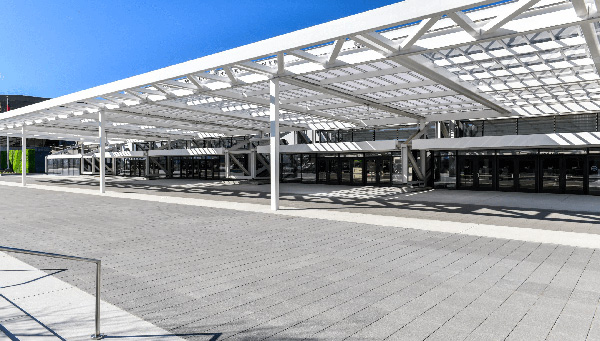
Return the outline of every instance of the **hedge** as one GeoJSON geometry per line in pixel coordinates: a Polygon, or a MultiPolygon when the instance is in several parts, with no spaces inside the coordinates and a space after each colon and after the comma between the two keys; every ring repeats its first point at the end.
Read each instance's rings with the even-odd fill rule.
{"type": "MultiPolygon", "coordinates": [[[[17,173],[22,173],[22,150],[10,150],[9,155],[10,163],[14,172],[17,173]]],[[[26,149],[26,172],[30,173],[35,171],[35,150],[31,149],[26,149]]],[[[6,155],[4,151],[3,153],[4,157],[2,163],[5,167],[6,161],[6,155]]]]}

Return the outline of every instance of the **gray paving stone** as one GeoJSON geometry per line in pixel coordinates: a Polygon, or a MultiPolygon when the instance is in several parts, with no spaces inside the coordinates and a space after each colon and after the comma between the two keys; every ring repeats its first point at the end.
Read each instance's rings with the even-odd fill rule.
{"type": "MultiPolygon", "coordinates": [[[[102,258],[104,267],[103,298],[172,332],[192,334],[185,338],[205,340],[203,333],[221,333],[220,339],[287,339],[334,340],[346,338],[357,340],[411,340],[498,339],[533,340],[542,335],[557,339],[567,336],[593,340],[600,334],[600,314],[596,309],[600,295],[600,251],[551,245],[369,225],[194,207],[121,199],[106,200],[99,197],[0,186],[0,195],[16,199],[6,203],[4,222],[0,237],[9,246],[102,258]],[[43,204],[27,216],[9,213],[28,209],[26,203],[31,194],[43,204]]],[[[404,209],[375,208],[376,201],[355,211],[404,216],[503,224],[520,226],[521,220],[496,217],[492,220],[468,212],[437,214],[424,203],[404,209]]],[[[67,268],[56,276],[89,292],[93,291],[93,270],[81,264],[44,260],[23,256],[24,260],[40,268],[67,268]]],[[[597,224],[564,222],[548,224],[548,229],[600,229],[597,224]]],[[[246,196],[227,196],[232,201],[259,202],[246,196]]],[[[214,195],[180,191],[176,195],[202,197],[214,195]]],[[[540,229],[546,221],[539,219],[529,223],[540,229]]],[[[334,204],[322,203],[320,207],[334,208],[334,204]]]]}

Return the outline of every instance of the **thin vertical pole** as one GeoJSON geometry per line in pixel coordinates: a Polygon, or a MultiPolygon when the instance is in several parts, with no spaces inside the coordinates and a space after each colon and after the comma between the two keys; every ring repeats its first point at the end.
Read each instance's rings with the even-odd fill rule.
{"type": "MultiPolygon", "coordinates": [[[[171,158],[172,157],[168,156],[166,158],[167,175],[168,178],[171,178],[173,173],[172,171],[171,158]]],[[[171,148],[171,139],[169,136],[168,141],[167,150],[170,150],[171,148]]]]}
{"type": "Polygon", "coordinates": [[[149,151],[146,151],[145,154],[145,175],[147,178],[150,174],[150,158],[149,151]]]}
{"type": "Polygon", "coordinates": [[[225,154],[224,152],[225,164],[225,177],[226,179],[230,178],[231,174],[230,167],[231,169],[231,161],[229,153],[226,148],[225,154]]]}
{"type": "Polygon", "coordinates": [[[6,155],[7,169],[10,169],[10,158],[9,154],[10,148],[10,138],[7,134],[6,146],[8,147],[6,149],[7,153],[6,155]]]}
{"type": "Polygon", "coordinates": [[[22,128],[22,153],[21,157],[22,165],[22,186],[26,186],[26,142],[25,129],[25,125],[23,125],[22,128]]]}
{"type": "Polygon", "coordinates": [[[100,158],[100,192],[105,194],[105,115],[103,111],[99,111],[99,136],[100,158]]]}
{"type": "Polygon", "coordinates": [[[251,179],[255,179],[256,177],[256,151],[250,151],[249,156],[249,161],[250,173],[251,179]]]}
{"type": "Polygon", "coordinates": [[[408,182],[408,174],[409,176],[408,167],[408,155],[409,151],[408,146],[409,145],[403,144],[401,146],[401,151],[402,171],[402,182],[405,184],[409,183],[408,182]]]}
{"type": "Polygon", "coordinates": [[[279,209],[279,166],[280,162],[279,149],[279,105],[280,107],[279,98],[279,79],[271,79],[270,82],[270,157],[271,179],[271,209],[275,211],[279,209]]]}
{"type": "Polygon", "coordinates": [[[96,333],[95,338],[101,338],[102,336],[100,332],[100,305],[101,301],[100,297],[101,279],[101,261],[99,261],[95,264],[97,265],[96,274],[96,296],[95,319],[95,331],[96,333]]]}
{"type": "Polygon", "coordinates": [[[85,167],[85,161],[83,155],[84,157],[84,145],[82,141],[81,146],[81,151],[80,168],[80,174],[78,175],[82,175],[84,173],[85,167]]]}

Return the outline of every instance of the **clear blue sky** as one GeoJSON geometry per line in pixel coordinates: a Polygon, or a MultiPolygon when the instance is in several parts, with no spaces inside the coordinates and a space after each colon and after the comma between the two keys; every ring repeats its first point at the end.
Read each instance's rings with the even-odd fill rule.
{"type": "Polygon", "coordinates": [[[56,97],[207,55],[393,3],[400,0],[287,0],[283,1],[243,0],[134,1],[92,0],[56,1],[1,0],[0,8],[0,94],[19,94],[44,97],[56,97]]]}

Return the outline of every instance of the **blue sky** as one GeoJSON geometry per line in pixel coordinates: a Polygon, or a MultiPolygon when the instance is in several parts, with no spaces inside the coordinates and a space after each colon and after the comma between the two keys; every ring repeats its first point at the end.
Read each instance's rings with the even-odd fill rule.
{"type": "Polygon", "coordinates": [[[207,55],[393,3],[399,0],[291,0],[281,1],[245,0],[147,1],[107,0],[51,1],[3,0],[0,5],[0,94],[19,94],[44,97],[56,97],[207,55]]]}

